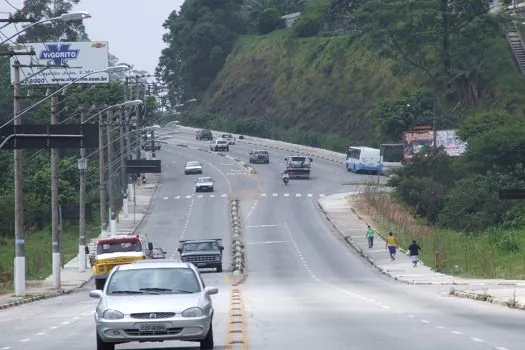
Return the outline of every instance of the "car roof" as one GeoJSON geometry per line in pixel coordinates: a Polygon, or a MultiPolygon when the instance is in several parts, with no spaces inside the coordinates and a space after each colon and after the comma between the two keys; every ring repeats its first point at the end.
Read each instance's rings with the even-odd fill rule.
{"type": "Polygon", "coordinates": [[[184,240],[179,242],[184,243],[195,243],[212,242],[218,242],[218,240],[216,239],[198,239],[196,240],[184,240]]]}
{"type": "Polygon", "coordinates": [[[212,180],[212,177],[210,176],[206,176],[204,177],[198,177],[197,181],[198,180],[208,180],[208,179],[212,180]]]}
{"type": "Polygon", "coordinates": [[[127,264],[119,265],[119,270],[133,270],[151,268],[192,268],[192,264],[173,259],[150,259],[146,260],[143,260],[135,262],[131,264],[127,264]]]}
{"type": "Polygon", "coordinates": [[[200,164],[200,161],[187,161],[186,164],[194,163],[195,164],[200,164]]]}
{"type": "Polygon", "coordinates": [[[260,149],[257,149],[253,150],[253,152],[269,152],[266,150],[260,149]]]}

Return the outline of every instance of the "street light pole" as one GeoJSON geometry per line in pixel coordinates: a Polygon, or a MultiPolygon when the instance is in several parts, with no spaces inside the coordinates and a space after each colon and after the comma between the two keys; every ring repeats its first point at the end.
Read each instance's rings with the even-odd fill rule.
{"type": "Polygon", "coordinates": [[[110,213],[110,235],[116,235],[116,217],[115,200],[113,190],[113,181],[112,177],[113,171],[113,143],[111,139],[111,121],[113,116],[112,112],[108,112],[108,118],[106,128],[107,137],[108,171],[107,186],[107,190],[109,195],[110,213]]]}
{"type": "MultiPolygon", "coordinates": [[[[107,227],[108,223],[107,218],[106,199],[105,178],[105,166],[104,157],[105,153],[104,148],[104,126],[103,113],[100,113],[99,118],[99,198],[100,208],[101,236],[107,236],[107,227]]],[[[108,121],[110,117],[110,113],[108,110],[107,115],[108,121]]]]}
{"type": "MultiPolygon", "coordinates": [[[[61,267],[60,241],[59,226],[59,209],[58,186],[58,160],[59,156],[57,148],[51,148],[51,215],[52,255],[52,271],[53,285],[55,289],[60,289],[61,285],[60,271],[61,267]]],[[[51,125],[57,124],[58,95],[54,95],[51,100],[51,125]]]]}
{"type": "MultiPolygon", "coordinates": [[[[87,160],[85,157],[85,148],[81,147],[80,150],[80,159],[78,160],[79,178],[79,223],[79,256],[78,254],[79,263],[78,267],[80,272],[86,272],[86,245],[85,228],[86,224],[85,211],[85,206],[86,184],[85,173],[87,166],[87,160]]],[[[82,110],[80,116],[80,121],[82,125],[84,122],[86,112],[82,110]]]]}
{"type": "Polygon", "coordinates": [[[121,179],[121,191],[123,196],[122,198],[123,214],[126,219],[128,216],[128,202],[127,183],[127,179],[126,164],[125,166],[127,156],[126,154],[125,133],[124,124],[127,120],[128,114],[128,108],[124,108],[124,118],[120,118],[118,122],[119,126],[119,132],[120,136],[119,138],[120,148],[119,157],[120,155],[121,179]]]}
{"type": "MultiPolygon", "coordinates": [[[[25,236],[23,224],[24,220],[23,201],[23,184],[22,180],[23,172],[22,166],[21,151],[15,147],[14,152],[14,201],[15,245],[14,272],[14,278],[15,296],[25,296],[26,265],[25,262],[25,236]]],[[[14,71],[13,80],[14,94],[14,125],[21,125],[20,110],[20,64],[18,60],[13,63],[14,71]]]]}

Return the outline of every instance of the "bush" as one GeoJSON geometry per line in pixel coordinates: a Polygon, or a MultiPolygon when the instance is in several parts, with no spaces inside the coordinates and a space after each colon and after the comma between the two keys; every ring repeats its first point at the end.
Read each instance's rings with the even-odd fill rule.
{"type": "Polygon", "coordinates": [[[284,27],[284,22],[279,11],[274,8],[270,8],[261,12],[258,17],[257,26],[257,32],[264,35],[272,32],[273,31],[284,27]]]}

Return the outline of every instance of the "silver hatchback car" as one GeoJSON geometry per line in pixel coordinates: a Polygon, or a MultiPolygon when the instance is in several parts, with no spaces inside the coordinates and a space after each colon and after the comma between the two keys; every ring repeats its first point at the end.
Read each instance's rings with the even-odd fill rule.
{"type": "Polygon", "coordinates": [[[159,342],[173,340],[200,342],[200,349],[213,349],[214,345],[212,323],[214,312],[211,296],[218,293],[218,289],[213,287],[205,287],[202,278],[194,265],[172,260],[151,260],[137,263],[121,265],[114,268],[108,277],[104,290],[94,290],[89,293],[90,297],[100,299],[95,312],[97,350],[114,350],[116,344],[131,342],[159,342]]]}

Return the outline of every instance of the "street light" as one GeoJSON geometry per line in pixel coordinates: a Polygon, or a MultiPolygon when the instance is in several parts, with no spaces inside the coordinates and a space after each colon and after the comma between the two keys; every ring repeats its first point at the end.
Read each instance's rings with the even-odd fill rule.
{"type": "Polygon", "coordinates": [[[66,22],[70,21],[81,20],[91,18],[91,16],[88,12],[82,11],[67,13],[53,18],[45,19],[35,22],[9,37],[0,44],[2,45],[24,32],[37,25],[48,22],[61,21],[66,22]]]}
{"type": "Polygon", "coordinates": [[[83,75],[80,77],[65,85],[61,88],[50,94],[41,100],[30,106],[21,112],[17,114],[11,119],[4,123],[0,128],[1,129],[12,122],[16,119],[56,95],[60,93],[67,88],[72,85],[86,77],[94,74],[106,72],[109,73],[114,73],[128,70],[131,68],[126,65],[116,65],[118,66],[109,67],[105,69],[91,72],[83,75]]]}
{"type": "MultiPolygon", "coordinates": [[[[14,180],[15,184],[14,188],[15,198],[14,202],[15,212],[14,218],[15,226],[15,257],[14,261],[15,269],[14,283],[16,296],[25,296],[25,288],[26,276],[25,271],[26,267],[25,254],[25,245],[23,229],[23,198],[21,154],[19,149],[14,149],[14,180]]],[[[15,77],[18,77],[13,84],[14,85],[15,105],[13,118],[1,126],[0,129],[14,121],[16,126],[20,116],[66,89],[73,84],[89,75],[105,72],[111,73],[112,72],[130,70],[129,66],[125,66],[121,65],[107,68],[102,70],[92,72],[85,74],[59,89],[23,111],[19,113],[19,108],[16,107],[20,91],[19,66],[15,64],[15,77]]],[[[53,275],[53,280],[59,282],[58,273],[55,269],[53,275]]]]}

